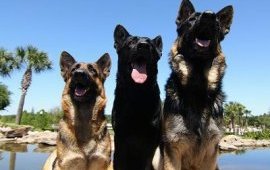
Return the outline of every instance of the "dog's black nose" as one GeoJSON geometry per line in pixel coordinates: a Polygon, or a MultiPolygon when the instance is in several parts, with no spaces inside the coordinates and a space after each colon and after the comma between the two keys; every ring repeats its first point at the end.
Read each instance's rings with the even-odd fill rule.
{"type": "Polygon", "coordinates": [[[150,46],[149,45],[147,42],[140,42],[137,47],[138,50],[148,50],[150,46]]]}
{"type": "Polygon", "coordinates": [[[216,14],[212,11],[206,11],[202,13],[201,18],[202,20],[215,19],[216,18],[216,14]]]}

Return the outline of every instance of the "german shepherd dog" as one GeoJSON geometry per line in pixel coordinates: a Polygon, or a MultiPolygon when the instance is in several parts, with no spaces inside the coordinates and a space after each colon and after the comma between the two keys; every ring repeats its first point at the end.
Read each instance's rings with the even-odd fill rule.
{"type": "Polygon", "coordinates": [[[57,146],[56,151],[53,152],[45,164],[44,170],[54,169],[57,170],[105,170],[110,164],[111,147],[110,136],[107,130],[104,112],[106,101],[104,86],[104,82],[110,71],[111,61],[110,57],[106,52],[97,62],[93,63],[76,62],[74,58],[68,53],[64,51],[61,55],[60,63],[62,75],[66,84],[62,96],[62,108],[64,112],[63,118],[59,124],[59,132],[57,140],[57,146]]]}
{"type": "Polygon", "coordinates": [[[166,96],[164,104],[164,120],[162,125],[161,164],[161,169],[166,170],[211,170],[218,169],[217,163],[218,145],[220,139],[222,135],[221,126],[223,115],[223,106],[224,94],[222,91],[222,80],[226,66],[225,57],[221,49],[220,43],[224,38],[225,35],[229,32],[233,16],[233,9],[231,5],[224,8],[217,13],[211,11],[195,12],[193,5],[189,0],[183,0],[179,12],[176,22],[178,36],[171,50],[170,57],[170,64],[172,71],[165,88],[166,92],[166,96]]]}
{"type": "Polygon", "coordinates": [[[115,93],[115,98],[112,113],[112,119],[115,136],[114,169],[117,170],[147,170],[152,169],[151,163],[155,150],[159,144],[161,131],[160,124],[161,104],[159,87],[157,81],[157,72],[158,74],[157,64],[162,52],[162,40],[160,36],[152,39],[146,37],[132,36],[128,32],[123,26],[117,25],[114,32],[114,46],[118,54],[118,66],[117,79],[115,93]]]}

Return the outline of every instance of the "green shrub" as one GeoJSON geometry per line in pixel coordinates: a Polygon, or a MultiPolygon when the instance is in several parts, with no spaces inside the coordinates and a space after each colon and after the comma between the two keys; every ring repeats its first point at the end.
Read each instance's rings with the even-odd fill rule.
{"type": "Polygon", "coordinates": [[[248,132],[243,135],[244,138],[249,138],[258,140],[265,139],[270,139],[270,130],[266,129],[266,130],[261,131],[263,132],[248,132]]]}
{"type": "Polygon", "coordinates": [[[10,96],[11,92],[9,90],[8,92],[7,86],[6,86],[1,83],[0,84],[0,110],[4,110],[10,103],[10,96]]]}

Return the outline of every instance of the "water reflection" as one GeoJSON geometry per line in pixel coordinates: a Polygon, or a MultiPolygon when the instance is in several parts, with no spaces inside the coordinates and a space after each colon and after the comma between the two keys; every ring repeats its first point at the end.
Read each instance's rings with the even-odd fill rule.
{"type": "Polygon", "coordinates": [[[27,144],[23,144],[9,143],[3,144],[5,143],[0,143],[0,150],[12,152],[25,152],[29,151],[27,149],[27,144]]]}
{"type": "Polygon", "coordinates": [[[3,170],[16,170],[16,166],[18,170],[19,169],[23,169],[27,168],[27,170],[34,170],[41,169],[45,161],[49,155],[55,148],[50,146],[44,145],[39,144],[39,145],[16,144],[12,143],[5,143],[7,144],[0,143],[0,169],[3,170]]]}
{"type": "Polygon", "coordinates": [[[0,160],[2,160],[3,159],[1,150],[0,152],[0,160]]]}
{"type": "Polygon", "coordinates": [[[33,150],[34,152],[43,153],[51,153],[54,149],[55,151],[55,146],[50,146],[42,144],[38,144],[38,146],[33,150]]]}
{"type": "Polygon", "coordinates": [[[242,155],[246,153],[246,150],[238,150],[234,152],[236,153],[234,154],[238,155],[242,155]]]}
{"type": "Polygon", "coordinates": [[[16,153],[14,152],[10,152],[10,157],[9,166],[9,170],[15,170],[16,158],[16,153]]]}
{"type": "Polygon", "coordinates": [[[222,151],[218,154],[220,155],[228,153],[238,155],[242,155],[246,153],[248,151],[246,150],[250,150],[252,149],[241,149],[243,150],[229,151],[222,151]]]}

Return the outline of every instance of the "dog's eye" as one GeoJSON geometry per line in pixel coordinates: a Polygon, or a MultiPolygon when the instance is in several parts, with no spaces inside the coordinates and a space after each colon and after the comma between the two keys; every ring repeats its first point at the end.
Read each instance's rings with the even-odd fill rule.
{"type": "Polygon", "coordinates": [[[73,73],[76,69],[74,66],[71,70],[71,73],[73,73]]]}
{"type": "Polygon", "coordinates": [[[77,64],[71,68],[71,73],[72,73],[78,69],[79,67],[80,69],[80,64],[77,64]]]}
{"type": "Polygon", "coordinates": [[[94,69],[92,65],[88,65],[88,69],[90,73],[94,75],[94,76],[97,75],[97,71],[94,69]]]}
{"type": "Polygon", "coordinates": [[[135,45],[137,41],[137,39],[138,38],[134,37],[131,39],[130,40],[128,43],[130,45],[135,45]]]}
{"type": "Polygon", "coordinates": [[[134,40],[132,40],[128,42],[128,45],[134,45],[135,44],[134,40]]]}

